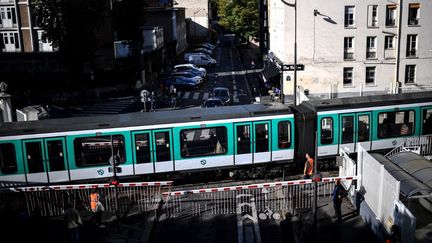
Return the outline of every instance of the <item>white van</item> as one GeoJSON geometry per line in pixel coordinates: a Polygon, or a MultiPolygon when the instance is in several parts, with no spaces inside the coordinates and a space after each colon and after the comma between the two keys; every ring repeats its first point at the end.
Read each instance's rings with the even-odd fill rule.
{"type": "Polygon", "coordinates": [[[207,66],[214,65],[216,64],[216,60],[212,58],[206,56],[198,55],[190,55],[189,58],[188,62],[194,64],[198,66],[207,66]]]}
{"type": "Polygon", "coordinates": [[[194,55],[198,55],[205,56],[209,58],[212,58],[209,55],[201,52],[186,52],[184,55],[184,61],[188,61],[189,60],[189,56],[194,55]]]}

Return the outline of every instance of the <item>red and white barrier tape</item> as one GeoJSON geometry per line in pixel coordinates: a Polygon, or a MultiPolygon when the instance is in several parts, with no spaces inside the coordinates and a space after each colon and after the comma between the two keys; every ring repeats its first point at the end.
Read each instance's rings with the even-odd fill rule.
{"type": "MultiPolygon", "coordinates": [[[[115,187],[115,185],[114,185],[106,183],[104,184],[85,184],[67,185],[45,186],[24,187],[20,187],[10,188],[9,189],[13,191],[22,191],[27,192],[38,191],[61,190],[68,190],[85,189],[104,188],[115,187]]],[[[146,182],[124,183],[120,183],[116,186],[118,187],[135,187],[158,186],[168,186],[172,185],[172,181],[159,181],[155,182],[146,182]]]]}
{"type": "MultiPolygon", "coordinates": [[[[306,184],[310,184],[314,182],[310,179],[306,179],[304,180],[300,180],[288,181],[278,182],[266,183],[246,185],[226,187],[200,189],[180,191],[168,192],[161,193],[164,197],[169,196],[175,196],[189,194],[209,193],[214,192],[244,190],[262,188],[268,188],[280,186],[286,186],[306,184]]],[[[333,177],[323,178],[318,182],[332,182],[337,180],[346,181],[353,180],[357,180],[357,176],[349,176],[345,177],[333,177]]]]}

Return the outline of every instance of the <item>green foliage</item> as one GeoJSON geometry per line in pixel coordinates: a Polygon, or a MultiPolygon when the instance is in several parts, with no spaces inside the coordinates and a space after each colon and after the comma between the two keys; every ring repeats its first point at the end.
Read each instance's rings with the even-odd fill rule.
{"type": "Polygon", "coordinates": [[[216,0],[217,4],[218,16],[220,17],[219,24],[225,28],[237,34],[246,39],[250,36],[258,36],[259,20],[259,13],[258,8],[259,4],[259,0],[216,0]]]}
{"type": "Polygon", "coordinates": [[[68,66],[73,69],[82,69],[86,63],[93,62],[95,48],[98,38],[98,31],[101,26],[106,15],[110,3],[106,0],[34,0],[33,3],[35,7],[33,14],[35,18],[37,26],[42,28],[45,32],[46,37],[51,40],[54,46],[59,48],[59,52],[68,66]]]}

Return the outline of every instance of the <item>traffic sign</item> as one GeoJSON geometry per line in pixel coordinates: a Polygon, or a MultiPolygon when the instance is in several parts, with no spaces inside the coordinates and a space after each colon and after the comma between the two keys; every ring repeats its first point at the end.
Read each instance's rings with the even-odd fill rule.
{"type": "Polygon", "coordinates": [[[298,65],[290,64],[283,64],[282,67],[282,71],[292,71],[296,70],[299,71],[303,71],[304,69],[304,65],[302,64],[296,64],[298,65]]]}

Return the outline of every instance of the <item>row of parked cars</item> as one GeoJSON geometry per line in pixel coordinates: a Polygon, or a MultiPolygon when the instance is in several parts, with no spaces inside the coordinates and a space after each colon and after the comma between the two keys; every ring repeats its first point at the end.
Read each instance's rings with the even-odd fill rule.
{"type": "Polygon", "coordinates": [[[215,60],[209,56],[214,54],[215,46],[209,43],[202,43],[195,46],[192,50],[185,53],[184,56],[188,63],[176,65],[172,68],[172,70],[161,79],[161,83],[167,86],[173,86],[177,88],[191,88],[193,89],[199,87],[206,79],[207,73],[206,69],[200,66],[207,66],[216,64],[216,60],[215,60]]]}

